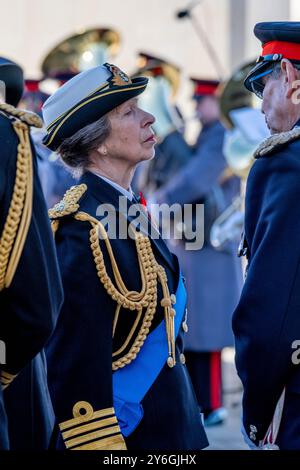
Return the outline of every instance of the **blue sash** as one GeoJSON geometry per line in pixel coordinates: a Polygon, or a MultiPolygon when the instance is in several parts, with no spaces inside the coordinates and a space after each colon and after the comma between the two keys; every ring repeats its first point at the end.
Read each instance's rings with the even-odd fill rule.
{"type": "MultiPolygon", "coordinates": [[[[166,362],[168,357],[168,347],[166,337],[165,319],[147,336],[147,337],[136,359],[129,364],[113,373],[113,392],[115,412],[121,429],[122,434],[126,437],[132,433],[143,417],[143,409],[141,403],[142,400],[156,379],[166,362]]],[[[175,320],[175,339],[177,336],[183,319],[186,303],[186,291],[180,274],[176,295],[176,303],[174,307],[176,311],[175,320]]]]}

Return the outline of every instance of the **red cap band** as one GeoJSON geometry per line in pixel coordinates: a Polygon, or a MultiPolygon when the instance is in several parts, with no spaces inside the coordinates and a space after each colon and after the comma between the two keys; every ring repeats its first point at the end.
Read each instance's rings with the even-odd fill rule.
{"type": "Polygon", "coordinates": [[[26,90],[30,92],[34,92],[39,91],[39,81],[37,80],[26,80],[25,83],[26,90]]]}
{"type": "Polygon", "coordinates": [[[282,54],[283,57],[292,60],[300,60],[300,43],[293,43],[281,41],[269,41],[263,45],[262,54],[263,56],[271,54],[282,54]]]}
{"type": "Polygon", "coordinates": [[[215,94],[216,88],[217,90],[217,85],[213,84],[197,84],[195,88],[194,93],[195,96],[200,95],[198,96],[205,95],[211,95],[215,94]]]}

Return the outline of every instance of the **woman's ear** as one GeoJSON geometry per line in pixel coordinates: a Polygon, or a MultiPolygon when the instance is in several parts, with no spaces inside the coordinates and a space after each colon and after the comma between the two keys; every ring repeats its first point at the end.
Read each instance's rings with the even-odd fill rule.
{"type": "Polygon", "coordinates": [[[286,96],[287,98],[291,98],[291,97],[295,91],[296,90],[300,87],[300,82],[298,78],[298,73],[297,71],[291,62],[287,59],[282,59],[281,64],[281,70],[284,78],[284,82],[286,86],[286,96]]]}
{"type": "Polygon", "coordinates": [[[106,146],[103,144],[102,144],[97,148],[99,149],[97,149],[100,155],[102,156],[106,156],[108,152],[106,146]]]}

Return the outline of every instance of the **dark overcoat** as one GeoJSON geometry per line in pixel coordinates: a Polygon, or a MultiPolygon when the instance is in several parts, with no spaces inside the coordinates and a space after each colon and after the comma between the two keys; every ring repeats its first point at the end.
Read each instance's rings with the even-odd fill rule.
{"type": "MultiPolygon", "coordinates": [[[[11,384],[3,392],[6,411],[11,449],[47,448],[52,429],[51,418],[51,405],[47,400],[47,381],[39,353],[52,333],[57,319],[63,296],[59,271],[54,244],[45,203],[37,173],[37,167],[34,149],[32,145],[33,175],[33,194],[32,215],[27,236],[15,274],[9,287],[3,289],[0,293],[0,339],[4,342],[6,353],[5,364],[0,365],[1,379],[3,386],[7,384],[13,376],[17,376],[11,384]]],[[[0,161],[0,234],[2,234],[11,202],[16,175],[17,148],[19,141],[13,125],[17,118],[1,110],[0,115],[0,146],[1,150],[0,161]]]]}
{"type": "Polygon", "coordinates": [[[298,203],[300,196],[300,137],[299,126],[289,132],[272,136],[257,152],[258,159],[254,164],[247,181],[245,228],[245,248],[248,254],[248,265],[247,276],[240,300],[233,317],[233,325],[236,347],[236,366],[244,387],[243,406],[243,419],[245,430],[256,445],[264,436],[271,421],[279,398],[285,388],[286,394],[278,443],[281,449],[300,449],[300,423],[299,416],[300,394],[299,342],[300,336],[300,208],[298,203]]]}

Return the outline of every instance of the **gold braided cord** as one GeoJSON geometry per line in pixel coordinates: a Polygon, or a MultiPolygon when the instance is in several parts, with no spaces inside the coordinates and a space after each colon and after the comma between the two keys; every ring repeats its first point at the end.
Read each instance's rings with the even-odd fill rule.
{"type": "Polygon", "coordinates": [[[37,127],[38,128],[42,128],[43,124],[42,120],[39,116],[34,113],[19,109],[16,108],[11,105],[5,103],[1,103],[0,106],[0,112],[1,110],[15,117],[20,119],[23,122],[29,126],[37,127]]]}
{"type": "Polygon", "coordinates": [[[114,318],[112,332],[112,337],[114,338],[116,328],[118,320],[121,307],[122,306],[118,304],[116,308],[114,318]]]}
{"type": "MultiPolygon", "coordinates": [[[[146,271],[146,277],[145,279],[144,269],[141,273],[143,285],[147,281],[147,287],[145,295],[141,298],[141,295],[135,291],[128,291],[123,283],[111,246],[107,233],[103,225],[96,219],[84,212],[79,212],[73,216],[77,220],[90,222],[93,228],[90,232],[90,236],[91,248],[94,255],[97,254],[94,258],[99,278],[103,284],[109,295],[123,307],[132,310],[138,310],[144,307],[148,307],[153,295],[153,289],[156,285],[156,273],[149,272],[149,268],[153,262],[157,265],[151,249],[151,245],[149,239],[139,234],[136,235],[135,242],[137,247],[138,255],[141,255],[144,267],[146,271]],[[116,289],[107,273],[102,252],[99,243],[99,232],[100,230],[100,237],[104,240],[111,261],[114,277],[119,290],[116,289]]],[[[143,287],[142,292],[146,289],[143,287]]]]}
{"type": "Polygon", "coordinates": [[[9,287],[11,283],[20,259],[29,228],[32,211],[33,179],[32,156],[28,125],[23,122],[17,120],[13,123],[13,127],[18,136],[19,140],[16,168],[16,175],[12,197],[7,217],[1,237],[0,242],[0,291],[9,287]]]}
{"type": "Polygon", "coordinates": [[[51,227],[53,235],[55,236],[56,233],[59,227],[59,220],[57,219],[53,220],[51,222],[51,227]]]}
{"type": "MultiPolygon", "coordinates": [[[[143,310],[139,308],[137,316],[133,325],[128,335],[128,336],[123,344],[117,351],[113,352],[112,357],[115,357],[119,355],[125,350],[132,338],[136,330],[142,315],[143,310]]],[[[152,315],[151,319],[149,315],[150,313],[149,307],[148,307],[144,321],[145,322],[146,319],[148,321],[151,320],[152,323],[153,316],[152,315]]],[[[148,327],[148,323],[142,323],[144,327],[148,327]]],[[[149,326],[151,326],[151,322],[150,324],[149,326]]],[[[146,338],[145,336],[144,341],[146,338]]]]}
{"type": "Polygon", "coordinates": [[[157,284],[158,279],[162,285],[164,296],[162,303],[165,312],[166,326],[169,349],[169,356],[171,356],[172,362],[171,366],[175,365],[175,344],[174,317],[171,319],[174,309],[170,308],[172,303],[167,284],[167,277],[164,268],[157,263],[153,253],[150,240],[140,233],[134,231],[134,236],[139,263],[142,282],[142,288],[140,292],[132,291],[127,290],[119,271],[112,249],[108,235],[103,225],[96,219],[84,212],[79,212],[73,216],[76,220],[87,221],[92,225],[90,232],[90,242],[98,276],[102,284],[112,299],[117,303],[113,325],[113,335],[114,335],[121,307],[128,309],[137,311],[137,316],[133,326],[128,336],[120,349],[113,353],[113,357],[122,353],[128,345],[136,331],[142,315],[143,308],[146,309],[143,317],[142,324],[130,349],[124,356],[112,362],[112,369],[116,370],[129,364],[136,358],[148,335],[156,311],[157,303],[157,284]],[[104,240],[109,256],[117,288],[113,283],[107,273],[102,252],[99,241],[99,236],[104,240]]]}
{"type": "Polygon", "coordinates": [[[162,286],[163,293],[164,297],[161,301],[161,305],[164,309],[167,335],[168,345],[168,354],[169,352],[168,364],[171,368],[176,364],[175,349],[175,319],[176,311],[172,306],[175,302],[170,294],[167,282],[167,278],[165,270],[159,265],[158,273],[158,277],[162,286]]]}

